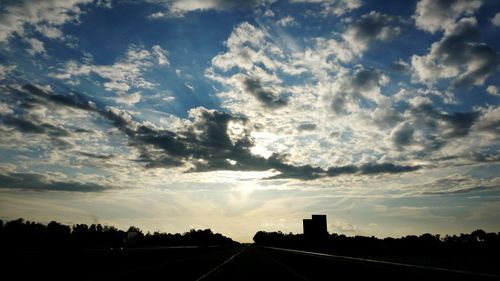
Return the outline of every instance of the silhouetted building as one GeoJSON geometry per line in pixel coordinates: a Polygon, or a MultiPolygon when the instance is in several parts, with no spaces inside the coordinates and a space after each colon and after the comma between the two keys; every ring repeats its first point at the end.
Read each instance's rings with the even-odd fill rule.
{"type": "Polygon", "coordinates": [[[327,226],[327,220],[326,215],[312,215],[312,219],[304,219],[303,222],[303,230],[304,236],[308,239],[324,239],[328,237],[327,226]]]}

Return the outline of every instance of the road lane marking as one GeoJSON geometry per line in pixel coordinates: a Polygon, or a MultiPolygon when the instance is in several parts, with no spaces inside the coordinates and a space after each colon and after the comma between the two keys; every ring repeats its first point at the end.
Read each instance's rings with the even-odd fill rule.
{"type": "Polygon", "coordinates": [[[333,259],[337,259],[371,263],[404,267],[410,268],[432,270],[446,272],[462,274],[479,276],[484,277],[496,278],[500,278],[499,275],[484,273],[460,270],[445,268],[410,264],[393,262],[353,257],[337,255],[328,254],[313,252],[282,248],[264,246],[260,246],[260,247],[282,251],[300,254],[306,255],[326,258],[333,259]]]}
{"type": "Polygon", "coordinates": [[[203,280],[203,279],[207,277],[211,274],[216,271],[229,262],[248,248],[248,246],[242,249],[242,250],[238,252],[222,263],[205,274],[196,280],[197,281],[203,280]]]}

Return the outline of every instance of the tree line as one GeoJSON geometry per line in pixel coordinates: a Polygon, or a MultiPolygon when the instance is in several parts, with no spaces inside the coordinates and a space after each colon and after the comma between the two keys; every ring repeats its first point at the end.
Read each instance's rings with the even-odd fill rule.
{"type": "Polygon", "coordinates": [[[46,225],[38,222],[31,222],[21,218],[3,223],[0,219],[0,247],[4,249],[22,249],[61,248],[65,249],[72,248],[96,249],[103,248],[138,247],[177,246],[190,246],[233,245],[238,243],[229,238],[217,233],[213,233],[210,229],[198,230],[191,229],[190,231],[182,234],[178,233],[164,233],[157,231],[152,233],[148,232],[145,235],[139,227],[130,226],[127,231],[115,228],[117,227],[98,224],[75,224],[71,226],[52,221],[46,225]]]}
{"type": "Polygon", "coordinates": [[[406,256],[410,255],[431,256],[451,256],[455,255],[482,256],[493,256],[497,257],[500,250],[500,233],[489,232],[488,233],[483,230],[476,230],[468,234],[452,235],[441,236],[428,233],[418,236],[414,235],[410,235],[399,238],[392,238],[390,237],[381,239],[373,236],[369,237],[365,236],[348,236],[341,234],[332,233],[323,239],[309,239],[302,234],[286,234],[279,231],[273,232],[258,231],[253,238],[254,242],[258,245],[297,249],[322,251],[340,255],[361,256],[406,256]]]}

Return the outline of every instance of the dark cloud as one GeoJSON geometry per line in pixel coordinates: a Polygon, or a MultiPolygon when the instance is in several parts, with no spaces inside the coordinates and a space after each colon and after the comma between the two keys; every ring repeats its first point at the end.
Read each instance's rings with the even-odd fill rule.
{"type": "MultiPolygon", "coordinates": [[[[444,74],[442,77],[434,77],[429,74],[436,72],[436,66],[452,69],[457,74],[451,84],[452,88],[469,87],[473,85],[481,85],[488,76],[498,69],[500,59],[496,50],[492,47],[483,43],[478,43],[479,35],[477,28],[477,21],[473,18],[463,18],[445,33],[442,39],[432,45],[430,53],[424,59],[434,62],[431,64],[427,63],[423,65],[414,65],[420,76],[431,76],[432,79],[439,78],[447,78],[451,76],[450,70],[442,70],[444,74]]],[[[415,62],[421,58],[415,57],[415,62]]]]}
{"type": "Polygon", "coordinates": [[[110,159],[114,157],[114,155],[110,154],[106,155],[102,154],[90,153],[91,152],[78,151],[77,153],[83,156],[90,157],[90,158],[103,159],[110,159]]]}
{"type": "Polygon", "coordinates": [[[2,123],[3,123],[8,126],[13,127],[24,133],[44,134],[46,131],[43,127],[30,121],[10,116],[9,116],[2,118],[2,123]]]}
{"type": "Polygon", "coordinates": [[[40,121],[35,119],[31,120],[25,120],[23,116],[7,115],[0,115],[0,122],[12,128],[24,133],[39,134],[45,134],[51,137],[66,137],[71,135],[70,132],[63,128],[47,123],[40,122],[40,121]]]}
{"type": "Polygon", "coordinates": [[[369,174],[390,173],[401,173],[415,171],[421,168],[420,166],[405,166],[397,165],[390,163],[383,163],[379,164],[367,163],[367,164],[360,165],[359,170],[361,174],[369,174]]]}
{"type": "Polygon", "coordinates": [[[479,111],[463,112],[455,112],[449,113],[438,110],[429,100],[416,105],[412,105],[406,112],[407,120],[400,124],[392,131],[391,136],[393,143],[399,148],[414,144],[424,145],[429,150],[436,150],[442,147],[451,139],[468,136],[474,124],[477,123],[481,115],[479,111]],[[415,140],[416,132],[425,139],[425,142],[415,140]]]}
{"type": "MultiPolygon", "coordinates": [[[[150,127],[133,120],[132,116],[125,111],[103,106],[89,101],[82,95],[73,95],[66,97],[44,92],[33,86],[24,87],[24,90],[39,97],[44,97],[47,101],[67,106],[95,112],[108,120],[117,128],[129,137],[130,143],[141,151],[141,155],[136,161],[144,162],[147,167],[164,167],[179,166],[189,163],[192,167],[188,172],[197,172],[221,170],[259,171],[274,170],[281,173],[274,178],[292,178],[308,180],[324,177],[356,173],[361,174],[394,173],[413,171],[421,167],[410,167],[391,164],[376,164],[359,166],[333,167],[327,169],[306,165],[297,166],[286,163],[286,156],[274,154],[268,158],[255,155],[250,152],[253,143],[248,131],[237,139],[232,139],[228,134],[228,128],[229,122],[236,122],[247,123],[246,118],[232,115],[224,112],[202,108],[197,108],[190,111],[191,124],[184,129],[176,132],[150,127]],[[77,101],[71,101],[71,97],[76,97],[77,101]]],[[[109,156],[106,156],[78,152],[82,155],[103,159],[109,156]]]]}
{"type": "Polygon", "coordinates": [[[446,134],[446,137],[450,138],[457,137],[462,137],[468,135],[472,126],[480,117],[480,113],[476,111],[470,112],[456,112],[448,114],[444,114],[444,113],[440,115],[440,119],[444,120],[450,125],[451,129],[450,133],[446,134]]]}
{"type": "Polygon", "coordinates": [[[332,99],[330,106],[333,111],[334,112],[339,115],[345,115],[351,112],[346,108],[351,104],[358,104],[362,101],[372,101],[363,94],[374,90],[381,86],[384,82],[384,75],[380,70],[372,68],[358,68],[351,74],[353,75],[343,77],[339,91],[336,92],[332,99]]]}
{"type": "Polygon", "coordinates": [[[412,166],[400,165],[389,163],[368,163],[360,165],[361,166],[350,165],[335,167],[330,167],[326,169],[323,169],[319,167],[314,167],[309,165],[299,166],[291,166],[278,161],[280,169],[274,168],[281,172],[281,174],[274,176],[268,179],[291,178],[306,180],[310,180],[325,177],[332,177],[351,174],[368,175],[390,173],[394,174],[397,173],[403,173],[415,171],[421,169],[421,166],[412,166]]]}
{"type": "Polygon", "coordinates": [[[458,23],[452,32],[441,40],[434,51],[435,56],[443,63],[449,65],[463,67],[474,65],[471,69],[460,75],[454,83],[455,86],[469,86],[483,80],[498,67],[498,56],[495,49],[485,44],[472,42],[479,38],[475,20],[465,19],[458,23]]]}
{"type": "Polygon", "coordinates": [[[338,115],[344,115],[349,114],[349,112],[346,108],[346,106],[348,102],[348,97],[346,93],[344,92],[337,92],[332,99],[330,106],[333,111],[334,112],[338,115]]]}
{"type": "Polygon", "coordinates": [[[327,169],[327,174],[330,176],[335,176],[343,174],[353,174],[357,172],[358,172],[358,168],[356,166],[352,165],[348,165],[348,166],[335,167],[331,167],[327,169]]]}
{"type": "Polygon", "coordinates": [[[298,130],[301,131],[311,131],[316,129],[317,125],[313,123],[303,123],[305,124],[301,124],[298,126],[298,130]]]}
{"type": "Polygon", "coordinates": [[[364,68],[356,70],[349,84],[358,91],[369,91],[376,87],[377,87],[381,84],[383,75],[381,71],[371,68],[364,68]]]}
{"type": "Polygon", "coordinates": [[[409,110],[415,119],[425,123],[427,127],[433,128],[437,127],[436,121],[444,121],[448,132],[443,135],[446,138],[462,137],[468,135],[473,124],[477,121],[480,116],[479,112],[474,111],[468,112],[455,112],[449,113],[440,111],[432,105],[429,101],[428,103],[424,103],[414,106],[409,110]]]}
{"type": "Polygon", "coordinates": [[[270,90],[265,90],[258,79],[246,78],[243,82],[246,92],[254,96],[264,107],[269,108],[276,108],[284,106],[287,104],[287,100],[284,99],[278,96],[278,94],[270,90]]]}
{"type": "Polygon", "coordinates": [[[101,185],[90,183],[84,183],[73,181],[66,181],[52,180],[46,175],[35,173],[26,173],[12,172],[0,171],[0,188],[14,188],[40,190],[68,191],[81,192],[94,192],[103,191],[110,188],[101,185]]]}
{"type": "Polygon", "coordinates": [[[442,191],[431,191],[421,193],[424,195],[445,195],[462,194],[478,192],[487,191],[494,191],[500,189],[500,187],[498,186],[474,186],[472,187],[468,187],[459,189],[455,189],[442,191]]]}
{"type": "Polygon", "coordinates": [[[400,33],[400,29],[397,25],[401,23],[400,17],[385,15],[375,11],[372,11],[368,14],[363,15],[350,26],[347,31],[347,39],[352,44],[363,44],[365,45],[372,41],[376,40],[389,41],[400,33]]]}
{"type": "Polygon", "coordinates": [[[413,143],[413,137],[415,129],[414,129],[412,125],[408,123],[404,123],[395,130],[393,131],[392,135],[392,139],[394,143],[395,144],[399,147],[409,145],[413,143]]]}
{"type": "Polygon", "coordinates": [[[404,121],[402,114],[394,108],[390,106],[384,106],[378,107],[371,113],[371,119],[372,123],[381,128],[386,129],[394,128],[396,126],[401,122],[404,121]]]}
{"type": "MultiPolygon", "coordinates": [[[[90,110],[95,111],[96,109],[96,104],[87,99],[84,95],[70,91],[65,95],[60,95],[49,92],[43,90],[38,87],[31,84],[25,84],[22,89],[26,91],[32,95],[51,101],[58,104],[64,105],[75,108],[86,110],[90,110]]],[[[19,95],[24,93],[16,90],[19,95]]]]}

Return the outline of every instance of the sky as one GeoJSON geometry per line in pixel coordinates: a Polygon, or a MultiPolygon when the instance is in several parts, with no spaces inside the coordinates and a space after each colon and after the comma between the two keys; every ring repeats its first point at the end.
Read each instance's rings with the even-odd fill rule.
{"type": "Polygon", "coordinates": [[[416,1],[310,0],[159,0],[137,1],[122,0],[1,1],[0,5],[0,220],[23,218],[40,222],[99,223],[125,228],[133,224],[145,231],[182,232],[205,227],[247,243],[258,230],[302,233],[302,220],[313,214],[327,214],[329,231],[349,235],[399,236],[426,233],[455,234],[481,229],[499,232],[500,224],[500,2],[492,0],[420,0],[416,1]]]}

